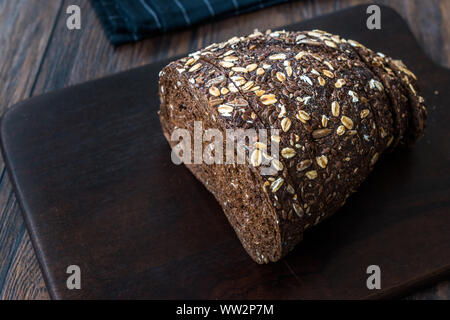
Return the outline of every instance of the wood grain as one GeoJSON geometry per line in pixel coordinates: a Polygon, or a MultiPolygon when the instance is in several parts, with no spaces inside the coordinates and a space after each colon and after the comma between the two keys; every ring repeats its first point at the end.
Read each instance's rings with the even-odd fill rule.
{"type": "MultiPolygon", "coordinates": [[[[87,0],[74,0],[52,1],[37,5],[30,0],[14,1],[0,0],[0,50],[6,50],[6,56],[2,51],[0,63],[0,81],[8,85],[0,87],[0,100],[3,108],[28,97],[103,76],[177,55],[235,35],[251,32],[254,28],[267,29],[300,21],[316,16],[369,1],[350,0],[342,1],[298,1],[277,6],[241,16],[204,24],[188,30],[174,32],[148,39],[135,44],[125,45],[115,49],[110,46],[90,5],[87,0]],[[79,4],[82,11],[82,30],[70,31],[65,27],[65,8],[70,4],[79,4]],[[10,37],[11,33],[20,36],[10,37]]],[[[7,177],[3,174],[0,197],[0,298],[47,298],[39,269],[33,253],[7,177]],[[23,283],[30,283],[26,287],[23,283]]],[[[396,1],[375,1],[395,8],[408,22],[413,32],[427,54],[436,62],[445,66],[450,66],[450,1],[394,0],[396,1]]],[[[438,289],[429,291],[424,295],[417,294],[418,298],[450,298],[450,286],[444,284],[438,289]]]]}
{"type": "MultiPolygon", "coordinates": [[[[7,0],[0,0],[0,111],[15,103],[31,96],[37,76],[47,48],[62,2],[58,1],[37,2],[30,0],[11,1],[7,0]]],[[[0,159],[0,166],[1,171],[0,180],[0,299],[17,298],[31,299],[42,298],[48,298],[42,276],[37,264],[36,259],[9,181],[5,174],[3,159],[0,159]]]]}

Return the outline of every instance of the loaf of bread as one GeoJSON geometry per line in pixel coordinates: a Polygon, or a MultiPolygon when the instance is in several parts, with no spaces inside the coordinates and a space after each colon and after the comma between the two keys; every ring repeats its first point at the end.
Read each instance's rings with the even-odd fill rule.
{"type": "MultiPolygon", "coordinates": [[[[279,130],[279,134],[270,136],[268,142],[250,141],[246,153],[249,163],[230,163],[226,162],[200,163],[185,161],[186,166],[216,198],[246,251],[258,263],[277,261],[292,249],[302,238],[305,230],[317,224],[338,210],[368,175],[381,155],[399,146],[411,146],[424,134],[427,111],[417,85],[416,76],[400,61],[372,51],[356,41],[346,40],[323,31],[291,32],[270,30],[264,33],[257,31],[246,37],[235,37],[223,43],[214,44],[167,65],[160,73],[159,86],[161,105],[159,113],[163,132],[173,149],[179,142],[171,137],[176,129],[185,129],[193,135],[196,121],[201,121],[203,130],[214,127],[224,133],[230,129],[279,130]],[[275,142],[279,145],[280,155],[278,159],[268,154],[268,150],[275,142]],[[268,166],[272,169],[269,176],[265,170],[268,166]],[[269,165],[263,166],[261,160],[269,161],[269,165]]],[[[211,142],[202,142],[203,151],[209,147],[211,142]]]]}

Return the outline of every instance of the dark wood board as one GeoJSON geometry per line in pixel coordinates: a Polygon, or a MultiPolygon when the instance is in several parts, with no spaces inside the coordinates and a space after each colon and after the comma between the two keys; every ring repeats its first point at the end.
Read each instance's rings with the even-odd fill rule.
{"type": "Polygon", "coordinates": [[[382,160],[361,188],[335,216],[307,233],[304,240],[288,257],[277,263],[257,265],[247,256],[214,199],[183,166],[174,166],[170,160],[170,150],[162,135],[158,120],[157,73],[167,61],[161,62],[30,99],[11,108],[3,117],[1,129],[2,151],[52,298],[260,298],[290,299],[309,298],[371,298],[394,297],[450,274],[450,157],[447,102],[450,77],[450,71],[433,64],[419,47],[406,25],[393,10],[382,7],[382,29],[374,32],[365,28],[365,5],[290,26],[291,30],[319,28],[360,41],[372,48],[402,59],[418,76],[430,113],[426,135],[414,149],[398,151],[382,160]],[[366,287],[366,267],[372,264],[380,265],[382,272],[382,290],[369,291],[366,287]],[[66,289],[66,267],[73,264],[80,265],[82,272],[82,290],[66,289]]]}

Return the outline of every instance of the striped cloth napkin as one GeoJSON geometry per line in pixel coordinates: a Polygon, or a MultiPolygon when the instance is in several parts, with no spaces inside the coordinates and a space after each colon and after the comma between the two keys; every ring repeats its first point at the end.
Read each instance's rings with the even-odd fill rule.
{"type": "Polygon", "coordinates": [[[110,41],[114,45],[118,45],[129,42],[137,41],[146,37],[172,30],[190,26],[205,21],[244,13],[263,8],[276,4],[289,1],[290,0],[91,0],[92,4],[100,19],[104,29],[110,41]]]}

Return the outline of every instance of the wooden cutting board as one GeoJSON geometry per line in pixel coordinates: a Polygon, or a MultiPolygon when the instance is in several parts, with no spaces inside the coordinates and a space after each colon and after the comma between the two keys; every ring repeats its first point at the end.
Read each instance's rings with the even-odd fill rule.
{"type": "Polygon", "coordinates": [[[373,49],[403,60],[417,75],[429,108],[429,119],[425,136],[415,148],[396,152],[383,159],[360,189],[336,215],[306,233],[304,241],[282,261],[258,266],[246,254],[213,197],[184,167],[171,164],[169,147],[162,134],[158,119],[157,76],[165,61],[33,98],[14,106],[3,116],[1,130],[3,154],[52,298],[253,298],[257,299],[374,298],[399,296],[416,287],[450,275],[450,176],[449,93],[450,71],[435,65],[420,49],[404,21],[391,9],[382,6],[382,29],[374,31],[366,29],[366,6],[361,6],[286,27],[290,30],[323,29],[361,42],[373,49]],[[377,264],[381,269],[381,290],[369,290],[366,286],[366,267],[377,264]],[[81,290],[69,290],[66,286],[68,265],[78,265],[81,269],[81,290]]]}

